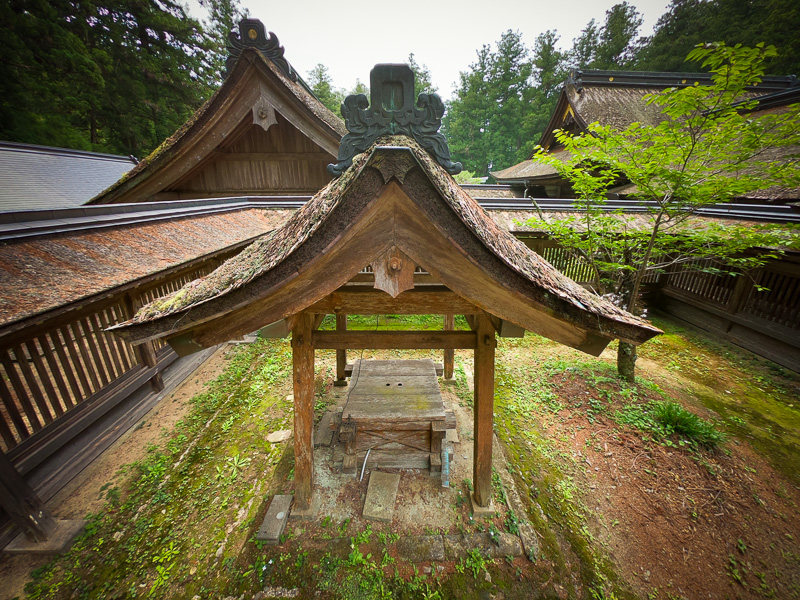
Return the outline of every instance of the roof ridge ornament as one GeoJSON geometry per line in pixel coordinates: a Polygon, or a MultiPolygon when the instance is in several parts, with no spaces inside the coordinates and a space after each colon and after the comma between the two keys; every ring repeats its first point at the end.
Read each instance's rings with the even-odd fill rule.
{"type": "Polygon", "coordinates": [[[452,162],[449,147],[445,138],[439,131],[444,110],[444,105],[439,95],[434,93],[421,93],[414,105],[414,73],[408,64],[378,64],[370,71],[370,103],[364,94],[351,95],[345,98],[341,110],[348,132],[341,140],[336,164],[328,164],[328,171],[336,178],[352,165],[353,159],[356,155],[365,151],[383,134],[406,134],[414,138],[446,170],[453,175],[462,171],[462,163],[452,162]]]}
{"type": "Polygon", "coordinates": [[[234,31],[230,32],[228,36],[229,45],[226,46],[229,52],[225,65],[227,75],[231,72],[237,60],[245,48],[251,47],[259,50],[264,57],[270,59],[291,81],[297,81],[297,74],[284,56],[284,48],[280,44],[277,36],[272,32],[267,33],[263,24],[259,19],[245,18],[240,21],[238,34],[234,31]]]}

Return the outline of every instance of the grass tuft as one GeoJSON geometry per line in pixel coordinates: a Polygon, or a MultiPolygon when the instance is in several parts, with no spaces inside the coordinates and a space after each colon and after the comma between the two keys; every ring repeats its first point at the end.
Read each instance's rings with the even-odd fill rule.
{"type": "Polygon", "coordinates": [[[722,444],[728,437],[722,432],[715,428],[713,424],[685,409],[678,403],[666,401],[653,403],[652,409],[655,418],[663,427],[668,435],[675,433],[683,437],[687,440],[711,448],[715,448],[722,444]]]}

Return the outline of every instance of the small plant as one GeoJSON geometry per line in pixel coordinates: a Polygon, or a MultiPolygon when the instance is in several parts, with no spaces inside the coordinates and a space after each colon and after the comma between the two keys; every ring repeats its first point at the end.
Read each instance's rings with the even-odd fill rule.
{"type": "Polygon", "coordinates": [[[507,517],[504,523],[506,530],[513,535],[519,535],[519,519],[515,514],[513,510],[509,509],[507,517]]]}
{"type": "Polygon", "coordinates": [[[495,544],[499,545],[500,541],[500,532],[494,523],[492,523],[489,528],[489,534],[490,538],[495,544]]]}
{"type": "Polygon", "coordinates": [[[495,561],[492,559],[488,559],[483,556],[478,548],[473,548],[468,553],[466,559],[462,558],[458,564],[456,564],[456,569],[459,573],[463,573],[467,570],[471,571],[475,579],[477,579],[480,572],[484,571],[488,572],[487,565],[491,564],[495,561]]]}
{"type": "Polygon", "coordinates": [[[655,402],[653,408],[653,412],[656,418],[666,430],[668,435],[674,433],[681,435],[690,441],[710,448],[714,448],[723,443],[727,437],[724,433],[716,429],[711,423],[684,409],[681,405],[674,402],[655,402]]]}

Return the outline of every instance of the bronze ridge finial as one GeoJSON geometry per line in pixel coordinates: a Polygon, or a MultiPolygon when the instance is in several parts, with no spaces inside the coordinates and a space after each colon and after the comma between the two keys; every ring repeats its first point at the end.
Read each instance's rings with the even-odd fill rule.
{"type": "Polygon", "coordinates": [[[230,54],[226,60],[226,72],[230,73],[238,58],[246,47],[251,47],[257,49],[267,58],[273,62],[283,73],[293,81],[297,81],[297,75],[284,56],[284,49],[280,44],[276,35],[272,32],[267,33],[262,22],[257,19],[246,18],[239,22],[239,34],[232,30],[228,36],[229,44],[227,48],[230,54]]]}
{"type": "Polygon", "coordinates": [[[336,164],[328,164],[328,171],[337,178],[352,165],[354,156],[367,150],[379,136],[386,134],[409,134],[451,174],[456,174],[462,171],[462,163],[452,162],[449,147],[445,138],[439,131],[445,105],[436,93],[421,93],[414,105],[414,74],[408,64],[378,64],[370,72],[370,104],[365,94],[349,95],[341,106],[341,112],[348,132],[341,140],[336,164]]]}

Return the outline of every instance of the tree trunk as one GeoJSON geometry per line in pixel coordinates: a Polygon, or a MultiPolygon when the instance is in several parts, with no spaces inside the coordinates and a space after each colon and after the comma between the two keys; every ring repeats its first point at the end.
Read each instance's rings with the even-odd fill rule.
{"type": "Polygon", "coordinates": [[[635,365],[637,358],[637,347],[627,342],[620,341],[617,356],[617,368],[619,376],[625,381],[632,383],[634,382],[635,369],[635,365]]]}

